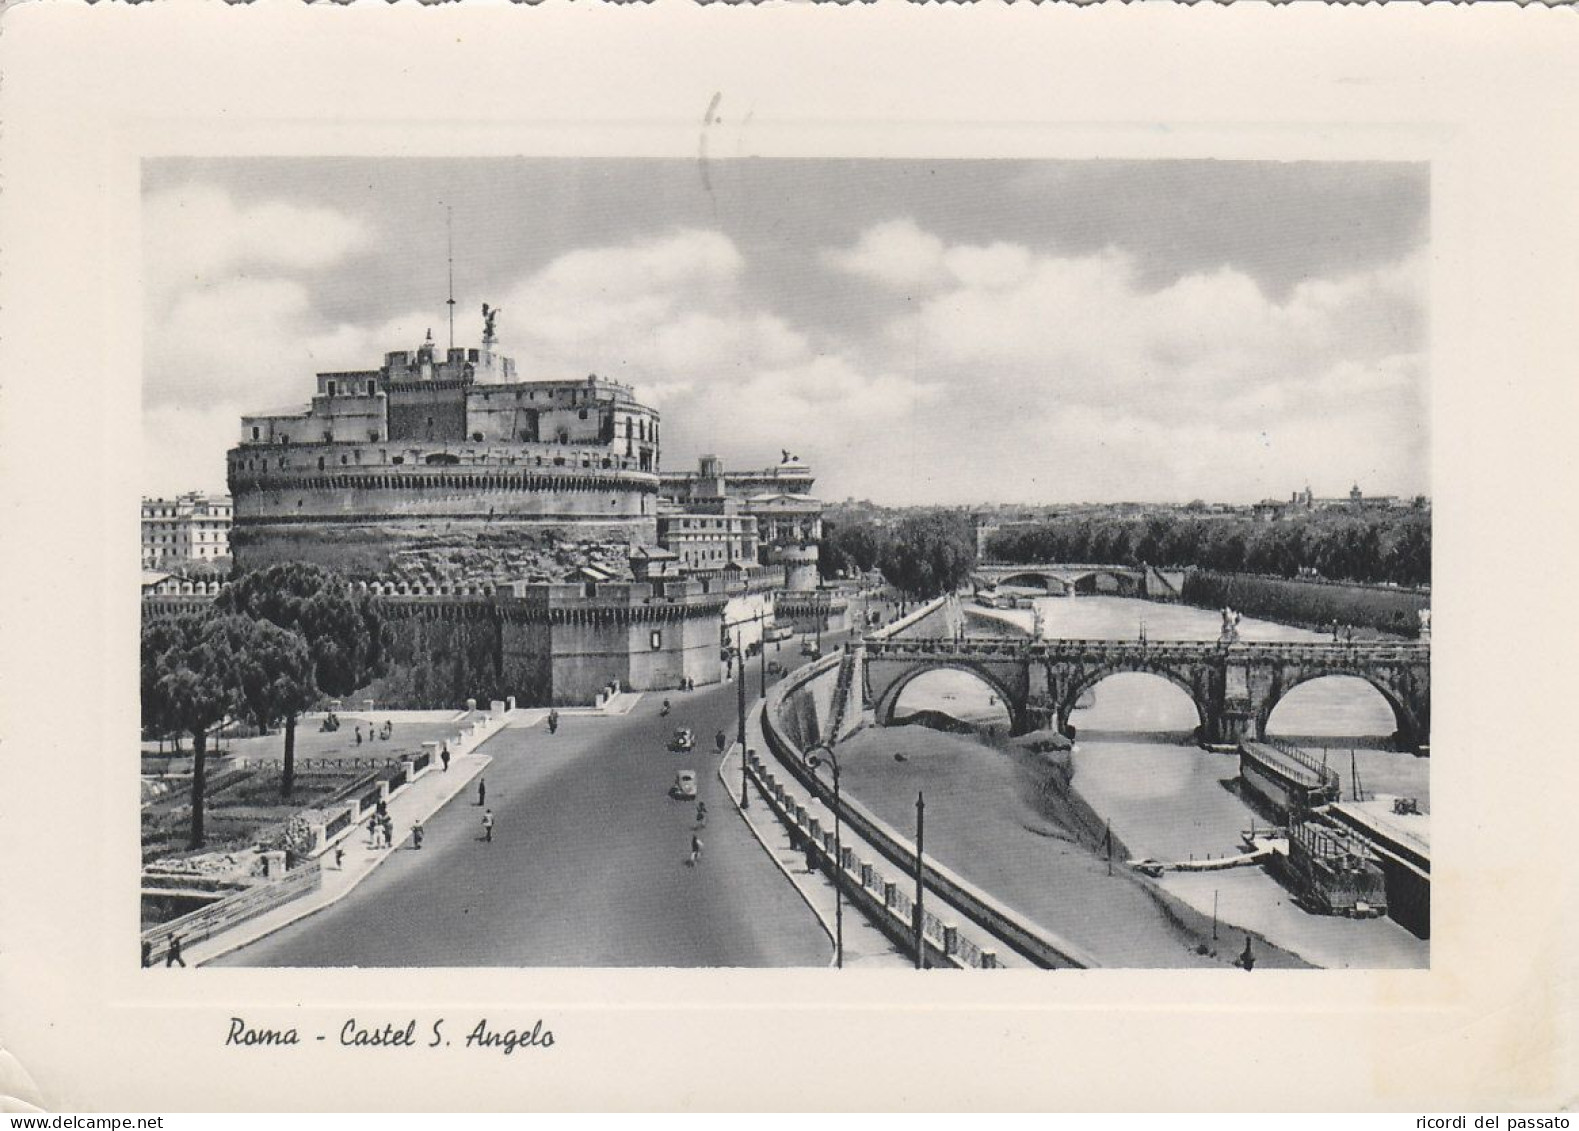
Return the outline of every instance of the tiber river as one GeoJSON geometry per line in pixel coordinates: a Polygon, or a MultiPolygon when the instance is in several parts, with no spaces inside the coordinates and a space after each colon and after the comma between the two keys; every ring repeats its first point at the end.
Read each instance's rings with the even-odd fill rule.
{"type": "MultiPolygon", "coordinates": [[[[1010,756],[957,736],[903,726],[857,735],[846,761],[846,788],[901,830],[913,826],[916,789],[927,790],[927,852],[1114,966],[1206,965],[1186,950],[1176,926],[1133,884],[1107,878],[1105,861],[1095,861],[1049,823],[1044,792],[1010,756]]],[[[1176,860],[1235,854],[1256,816],[1229,786],[1237,775],[1237,755],[1209,754],[1188,740],[1199,719],[1185,692],[1158,676],[1126,672],[1099,683],[1089,704],[1075,712],[1074,789],[1136,857],[1176,860]]],[[[1311,964],[1324,967],[1425,967],[1430,945],[1388,919],[1361,921],[1307,914],[1292,903],[1286,890],[1259,867],[1211,873],[1165,873],[1160,887],[1206,917],[1216,911],[1224,952],[1243,943],[1232,927],[1247,928],[1311,964]]],[[[1396,724],[1382,695],[1359,679],[1329,676],[1295,688],[1274,710],[1268,732],[1327,752],[1349,798],[1355,770],[1365,795],[1407,795],[1429,809],[1429,760],[1380,748],[1396,724]]],[[[1047,637],[1137,638],[1143,628],[1149,640],[1214,640],[1220,629],[1220,616],[1210,611],[1127,598],[1093,597],[1039,599],[1047,637]]],[[[1006,728],[1007,717],[984,684],[964,672],[940,671],[917,678],[902,695],[897,714],[932,708],[964,720],[1006,728]]],[[[1239,624],[1241,638],[1253,641],[1321,640],[1322,634],[1246,618],[1239,624]]],[[[1034,614],[1026,610],[991,613],[1030,630],[1034,614]]],[[[989,619],[971,618],[973,634],[1002,634],[989,619]]]]}

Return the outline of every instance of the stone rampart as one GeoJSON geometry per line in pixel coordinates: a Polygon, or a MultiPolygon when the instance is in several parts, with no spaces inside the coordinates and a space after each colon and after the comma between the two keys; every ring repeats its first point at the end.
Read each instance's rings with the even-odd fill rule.
{"type": "Polygon", "coordinates": [[[391,571],[399,555],[425,542],[442,541],[447,558],[463,568],[472,560],[483,570],[500,554],[512,551],[549,551],[564,543],[623,543],[627,545],[656,544],[656,516],[624,515],[614,511],[574,515],[488,515],[485,504],[481,514],[459,508],[455,512],[424,515],[392,514],[372,519],[352,513],[341,516],[321,515],[307,521],[239,520],[231,532],[232,553],[240,569],[253,569],[284,561],[311,561],[351,577],[371,578],[391,571]]]}

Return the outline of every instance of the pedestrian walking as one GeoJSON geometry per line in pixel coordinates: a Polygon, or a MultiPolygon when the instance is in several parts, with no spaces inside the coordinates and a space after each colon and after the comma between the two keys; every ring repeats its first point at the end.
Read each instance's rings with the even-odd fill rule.
{"type": "Polygon", "coordinates": [[[687,865],[694,867],[699,861],[703,848],[703,843],[699,836],[694,833],[691,839],[691,850],[687,865]]]}
{"type": "Polygon", "coordinates": [[[168,969],[173,965],[179,965],[183,968],[187,967],[182,954],[181,939],[179,935],[171,935],[169,941],[165,964],[168,969]]]}
{"type": "Polygon", "coordinates": [[[443,773],[448,771],[451,759],[451,754],[446,742],[441,746],[441,758],[443,773]]]}
{"type": "Polygon", "coordinates": [[[699,801],[696,814],[696,822],[699,827],[705,824],[707,813],[705,802],[699,801]]]}
{"type": "Polygon", "coordinates": [[[415,850],[419,850],[423,847],[424,829],[421,821],[418,820],[413,823],[412,830],[412,836],[413,846],[415,850]]]}
{"type": "Polygon", "coordinates": [[[385,847],[393,848],[393,820],[386,814],[383,820],[383,831],[385,847]]]}
{"type": "Polygon", "coordinates": [[[355,732],[355,744],[359,747],[362,743],[362,734],[360,729],[360,725],[357,725],[355,732]]]}
{"type": "Polygon", "coordinates": [[[727,747],[727,736],[721,728],[715,735],[715,743],[718,751],[721,755],[727,747]]]}
{"type": "Polygon", "coordinates": [[[486,787],[485,778],[479,777],[477,793],[477,804],[480,808],[485,805],[486,791],[486,787]]]}
{"type": "Polygon", "coordinates": [[[367,826],[368,840],[369,847],[377,847],[377,831],[378,825],[377,816],[375,815],[369,818],[367,826]]]}
{"type": "Polygon", "coordinates": [[[345,852],[342,845],[336,847],[334,856],[335,862],[335,866],[337,870],[343,870],[343,864],[345,852]]]}
{"type": "Polygon", "coordinates": [[[152,964],[152,942],[145,940],[141,944],[141,964],[142,968],[149,968],[152,964]]]}
{"type": "Polygon", "coordinates": [[[486,810],[482,818],[482,826],[484,834],[484,840],[491,843],[493,836],[494,821],[491,809],[486,810]]]}

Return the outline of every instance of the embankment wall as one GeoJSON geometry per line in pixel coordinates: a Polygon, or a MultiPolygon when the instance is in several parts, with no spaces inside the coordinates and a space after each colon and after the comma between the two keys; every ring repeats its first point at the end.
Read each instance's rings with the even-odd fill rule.
{"type": "Polygon", "coordinates": [[[1212,610],[1230,607],[1257,618],[1319,630],[1328,629],[1334,621],[1346,626],[1363,627],[1411,638],[1419,637],[1419,612],[1431,607],[1429,592],[1364,585],[1192,570],[1185,578],[1182,594],[1185,603],[1212,610]]]}

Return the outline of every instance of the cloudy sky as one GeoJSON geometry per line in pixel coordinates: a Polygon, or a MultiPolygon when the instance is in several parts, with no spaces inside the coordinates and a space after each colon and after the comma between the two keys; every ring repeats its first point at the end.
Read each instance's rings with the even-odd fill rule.
{"type": "Polygon", "coordinates": [[[733,467],[771,464],[786,447],[814,464],[823,498],[864,497],[891,504],[1108,500],[1251,501],[1311,485],[1318,494],[1429,492],[1427,308],[1428,170],[1424,165],[1197,162],[422,160],[164,160],[145,165],[144,491],[223,488],[225,451],[238,436],[240,413],[306,402],[317,370],[375,368],[385,350],[414,347],[428,328],[445,344],[446,207],[453,209],[457,345],[478,344],[483,301],[501,307],[500,342],[528,380],[603,375],[630,382],[664,414],[664,466],[679,469],[714,451],[733,467]]]}

